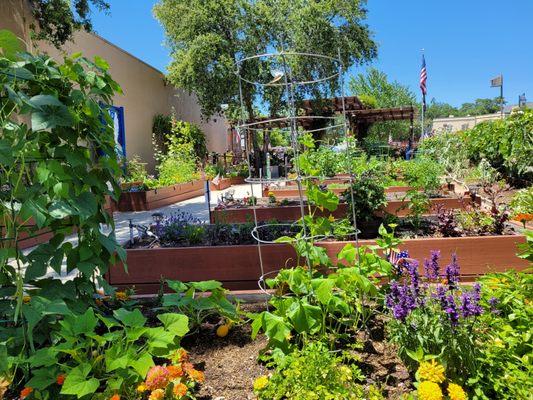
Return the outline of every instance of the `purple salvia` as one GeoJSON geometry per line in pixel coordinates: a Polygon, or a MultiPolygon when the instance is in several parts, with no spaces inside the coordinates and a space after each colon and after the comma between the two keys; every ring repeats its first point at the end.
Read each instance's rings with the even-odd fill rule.
{"type": "Polygon", "coordinates": [[[450,264],[446,266],[445,273],[448,286],[450,290],[454,290],[458,288],[459,276],[460,272],[456,254],[454,252],[452,255],[452,259],[450,264]]]}

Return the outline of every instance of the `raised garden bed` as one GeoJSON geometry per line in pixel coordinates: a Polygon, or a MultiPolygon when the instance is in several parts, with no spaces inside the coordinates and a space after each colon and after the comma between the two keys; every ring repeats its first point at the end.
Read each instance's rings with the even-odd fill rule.
{"type": "Polygon", "coordinates": [[[244,184],[245,182],[243,177],[239,176],[235,177],[222,178],[220,179],[218,184],[214,184],[213,181],[209,181],[209,186],[211,191],[219,190],[223,190],[228,188],[234,185],[244,184]]]}
{"type": "MultiPolygon", "coordinates": [[[[288,205],[284,206],[271,206],[257,207],[256,212],[258,221],[267,221],[271,220],[284,221],[295,221],[301,218],[301,210],[299,205],[288,205]]],[[[252,207],[243,207],[239,208],[235,208],[215,209],[210,211],[210,219],[211,223],[242,223],[254,220],[254,213],[252,207]]],[[[462,198],[454,197],[448,198],[436,198],[430,199],[431,204],[431,208],[428,215],[435,214],[438,208],[442,207],[446,209],[464,209],[470,205],[472,201],[469,197],[462,198]]],[[[389,200],[387,205],[378,214],[378,217],[388,213],[398,216],[405,216],[409,215],[409,211],[406,200],[389,200]]],[[[335,218],[342,218],[346,216],[348,211],[348,205],[342,202],[337,209],[331,213],[335,218]]],[[[325,215],[326,216],[331,215],[326,211],[318,211],[317,216],[325,215]]],[[[309,212],[308,207],[304,207],[305,213],[309,212]]]]}
{"type": "Polygon", "coordinates": [[[200,196],[204,194],[204,183],[201,179],[196,181],[188,182],[146,191],[122,192],[117,205],[119,211],[144,211],[151,210],[169,205],[181,201],[200,196]]]}
{"type": "MultiPolygon", "coordinates": [[[[296,186],[294,185],[278,188],[271,188],[265,187],[263,190],[263,197],[267,197],[271,193],[278,199],[297,197],[299,196],[299,192],[296,186]]],[[[392,186],[385,188],[385,193],[404,193],[408,191],[414,189],[409,186],[392,186]]],[[[348,188],[339,188],[336,187],[328,189],[338,195],[339,195],[345,192],[348,188]]],[[[346,183],[341,181],[337,182],[333,182],[327,181],[327,184],[335,183],[340,184],[346,183]]],[[[305,188],[302,193],[305,195],[305,188]]]]}
{"type": "MultiPolygon", "coordinates": [[[[120,263],[110,268],[107,279],[110,284],[122,288],[135,287],[138,294],[156,294],[163,279],[173,279],[185,281],[193,281],[214,279],[221,281],[226,288],[233,290],[258,290],[257,281],[262,274],[259,260],[258,245],[223,246],[137,249],[127,249],[128,273],[120,263]]],[[[475,277],[490,272],[501,272],[511,268],[522,270],[527,269],[528,261],[516,257],[516,244],[525,242],[525,235],[502,235],[500,236],[482,236],[451,238],[426,238],[405,240],[401,248],[409,251],[410,257],[421,260],[429,257],[431,250],[441,250],[443,266],[450,262],[451,253],[457,253],[461,266],[461,274],[465,280],[471,280],[475,277]]],[[[264,273],[275,271],[281,268],[294,266],[296,254],[291,246],[286,244],[261,245],[264,273]]],[[[319,245],[327,249],[332,260],[347,242],[324,242],[319,245]]],[[[360,240],[359,245],[375,245],[375,240],[360,240]]],[[[422,262],[420,268],[423,273],[422,262]]]]}

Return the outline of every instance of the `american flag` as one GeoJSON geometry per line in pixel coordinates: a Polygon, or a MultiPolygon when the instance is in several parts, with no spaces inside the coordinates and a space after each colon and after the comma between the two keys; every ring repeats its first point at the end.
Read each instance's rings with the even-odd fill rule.
{"type": "Polygon", "coordinates": [[[426,107],[426,102],[425,97],[427,93],[427,88],[426,84],[427,78],[427,73],[425,59],[424,55],[422,55],[422,65],[420,75],[420,88],[422,92],[423,96],[423,104],[424,110],[426,107]]]}

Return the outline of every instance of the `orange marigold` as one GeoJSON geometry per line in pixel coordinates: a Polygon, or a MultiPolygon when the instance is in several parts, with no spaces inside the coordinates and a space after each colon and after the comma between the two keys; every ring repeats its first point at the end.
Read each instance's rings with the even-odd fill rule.
{"type": "Polygon", "coordinates": [[[192,370],[194,370],[194,367],[192,363],[188,362],[184,362],[183,361],[182,366],[183,371],[187,372],[187,373],[192,370]]]}
{"type": "Polygon", "coordinates": [[[185,349],[181,348],[172,353],[169,359],[173,362],[176,363],[180,362],[185,362],[189,360],[189,355],[188,353],[185,349]]]}
{"type": "Polygon", "coordinates": [[[148,389],[152,390],[156,389],[160,389],[166,387],[169,381],[170,377],[169,371],[165,367],[159,366],[154,366],[148,372],[145,384],[148,389]]]}
{"type": "Polygon", "coordinates": [[[120,400],[120,395],[116,394],[115,394],[108,400],[120,400]]]}
{"type": "Polygon", "coordinates": [[[63,384],[65,380],[65,375],[61,374],[59,375],[58,375],[56,379],[56,383],[59,385],[63,385],[63,384]]]}
{"type": "Polygon", "coordinates": [[[524,223],[528,222],[533,221],[533,214],[529,213],[520,213],[516,215],[515,215],[513,219],[513,220],[518,221],[524,223]]]}
{"type": "Polygon", "coordinates": [[[160,400],[164,399],[165,393],[166,392],[162,389],[157,389],[155,390],[154,390],[150,393],[149,400],[160,400]]]}
{"type": "Polygon", "coordinates": [[[20,395],[20,399],[22,400],[29,396],[33,391],[33,388],[29,387],[25,387],[21,390],[20,395]]]}
{"type": "Polygon", "coordinates": [[[115,294],[116,299],[123,301],[125,301],[129,299],[129,295],[126,292],[122,291],[117,291],[115,294]]]}
{"type": "Polygon", "coordinates": [[[182,383],[179,383],[175,385],[173,389],[173,394],[179,399],[187,394],[188,389],[186,385],[182,383]]]}
{"type": "Polygon", "coordinates": [[[203,372],[195,369],[192,369],[188,371],[187,372],[190,378],[196,382],[197,382],[201,383],[205,381],[205,377],[203,372]]]}
{"type": "Polygon", "coordinates": [[[166,367],[168,372],[169,372],[169,376],[171,380],[179,377],[183,376],[183,370],[181,366],[179,365],[171,365],[166,367]]]}

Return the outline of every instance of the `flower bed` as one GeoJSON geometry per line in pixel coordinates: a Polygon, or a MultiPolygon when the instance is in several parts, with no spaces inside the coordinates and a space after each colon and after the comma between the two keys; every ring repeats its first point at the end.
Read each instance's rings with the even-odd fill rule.
{"type": "MultiPolygon", "coordinates": [[[[128,273],[120,263],[112,267],[106,277],[109,283],[120,288],[135,287],[138,293],[153,294],[158,292],[162,279],[173,279],[186,281],[207,280],[213,279],[221,281],[226,288],[234,290],[258,290],[257,282],[261,274],[258,250],[256,245],[228,246],[138,249],[127,249],[128,273]],[[147,264],[153,267],[146,268],[147,264]]],[[[527,261],[516,257],[516,245],[525,242],[524,235],[503,235],[454,238],[429,238],[405,240],[401,248],[407,250],[412,258],[422,259],[428,255],[431,250],[440,249],[443,255],[443,262],[449,262],[450,255],[455,251],[461,263],[461,275],[469,280],[476,276],[491,272],[501,272],[512,266],[518,270],[524,270],[528,265],[527,261]]],[[[296,254],[291,246],[284,244],[261,245],[264,273],[275,271],[281,268],[294,266],[296,254]]],[[[326,249],[332,259],[349,242],[325,242],[318,245],[326,249]]],[[[377,243],[373,240],[360,240],[359,245],[373,245],[377,243]]]]}
{"type": "Polygon", "coordinates": [[[181,201],[200,196],[204,194],[204,183],[201,179],[195,181],[172,185],[151,190],[130,192],[122,192],[117,205],[119,211],[143,211],[155,209],[181,201]]]}
{"type": "MultiPolygon", "coordinates": [[[[271,206],[257,207],[256,212],[258,221],[278,220],[279,221],[295,221],[301,218],[301,210],[299,205],[288,205],[286,206],[271,206]]],[[[227,207],[229,208],[211,210],[210,215],[210,219],[211,223],[221,222],[228,223],[241,223],[255,220],[254,219],[253,207],[245,207],[235,208],[227,207]]],[[[462,198],[456,197],[448,198],[434,198],[429,200],[431,204],[429,213],[424,214],[429,215],[435,214],[438,208],[442,207],[446,209],[464,209],[471,204],[471,199],[467,197],[462,198]]],[[[405,200],[388,200],[387,205],[377,212],[377,216],[382,216],[387,213],[401,217],[409,215],[408,202],[405,200]]],[[[342,218],[346,216],[348,211],[348,205],[342,202],[337,209],[330,214],[337,218],[342,218]]],[[[324,215],[328,216],[330,213],[318,210],[318,215],[324,215]]],[[[309,214],[309,207],[304,207],[305,212],[309,214]]],[[[316,211],[316,207],[311,207],[311,213],[316,211]]]]}

